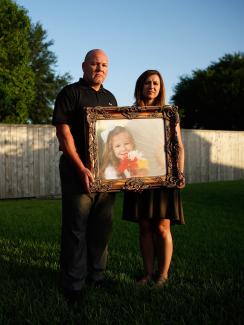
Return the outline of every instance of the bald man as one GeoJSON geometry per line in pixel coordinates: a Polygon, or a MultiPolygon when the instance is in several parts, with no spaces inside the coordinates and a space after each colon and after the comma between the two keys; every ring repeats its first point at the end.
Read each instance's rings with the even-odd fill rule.
{"type": "Polygon", "coordinates": [[[56,126],[56,132],[62,154],[60,160],[60,172],[62,195],[62,224],[60,260],[61,284],[65,297],[71,301],[78,300],[86,279],[95,284],[100,284],[104,279],[104,272],[107,260],[107,248],[112,226],[112,216],[115,193],[89,193],[90,185],[93,181],[93,176],[87,167],[85,155],[86,149],[84,124],[84,107],[91,106],[117,106],[117,102],[113,94],[107,90],[102,85],[107,75],[108,69],[108,58],[104,51],[99,49],[88,51],[82,64],[83,77],[77,82],[64,87],[58,95],[55,104],[52,123],[56,126]]]}

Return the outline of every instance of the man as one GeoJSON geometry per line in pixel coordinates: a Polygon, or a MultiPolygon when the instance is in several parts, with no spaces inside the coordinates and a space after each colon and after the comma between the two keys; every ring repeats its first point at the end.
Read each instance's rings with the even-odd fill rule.
{"type": "Polygon", "coordinates": [[[112,221],[112,210],[115,197],[113,193],[90,193],[90,186],[93,181],[93,177],[86,164],[85,151],[87,150],[85,142],[85,124],[84,107],[89,106],[117,106],[116,100],[112,93],[103,88],[102,84],[106,77],[108,70],[108,57],[101,49],[95,49],[88,52],[82,65],[83,73],[83,77],[77,82],[63,88],[57,97],[53,115],[53,123],[56,127],[56,133],[59,141],[60,147],[63,153],[60,159],[60,173],[62,193],[62,224],[61,247],[60,261],[61,277],[61,285],[67,298],[73,300],[78,298],[86,279],[99,284],[104,278],[104,271],[106,267],[107,257],[107,246],[111,231],[112,221]]]}

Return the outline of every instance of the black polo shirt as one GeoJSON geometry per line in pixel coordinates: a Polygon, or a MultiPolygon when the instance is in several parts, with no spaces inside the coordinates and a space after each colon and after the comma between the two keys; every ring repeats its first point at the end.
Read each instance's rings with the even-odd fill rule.
{"type": "Polygon", "coordinates": [[[56,125],[61,124],[67,124],[70,126],[77,150],[79,153],[81,158],[84,163],[86,162],[85,155],[85,124],[86,126],[85,120],[84,107],[107,106],[117,106],[117,102],[113,94],[101,86],[98,92],[95,90],[86,83],[84,79],[80,78],[78,82],[68,85],[61,90],[56,99],[55,104],[53,115],[52,124],[56,126],[56,125]]]}

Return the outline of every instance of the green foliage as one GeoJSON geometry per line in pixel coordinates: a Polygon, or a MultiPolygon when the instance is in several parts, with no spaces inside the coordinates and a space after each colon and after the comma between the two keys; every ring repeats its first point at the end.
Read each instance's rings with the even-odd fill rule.
{"type": "Polygon", "coordinates": [[[25,10],[10,0],[0,0],[0,122],[5,123],[50,123],[50,118],[52,114],[52,106],[55,98],[59,90],[70,81],[70,76],[66,74],[62,76],[56,75],[54,70],[57,60],[55,54],[49,49],[53,42],[51,41],[46,41],[47,34],[39,22],[33,26],[25,10]]]}
{"type": "Polygon", "coordinates": [[[212,63],[206,70],[197,70],[193,71],[192,76],[184,76],[180,78],[180,82],[175,86],[175,94],[172,98],[175,105],[179,106],[181,110],[181,121],[182,127],[187,128],[215,129],[226,130],[244,130],[244,111],[243,107],[244,97],[244,54],[240,53],[232,54],[228,54],[221,58],[217,63],[212,63]]]}
{"type": "Polygon", "coordinates": [[[34,81],[34,76],[31,68],[29,64],[29,59],[30,53],[28,39],[30,31],[30,21],[24,9],[20,8],[14,3],[8,0],[0,0],[0,82],[0,121],[7,123],[25,123],[28,117],[28,110],[34,98],[34,93],[33,89],[34,81]]]}
{"type": "Polygon", "coordinates": [[[57,282],[58,276],[61,200],[0,200],[0,271],[1,276],[0,287],[0,324],[149,324],[170,324],[181,325],[210,324],[243,324],[243,263],[244,259],[243,242],[244,236],[243,201],[244,181],[231,181],[188,185],[182,192],[186,225],[172,227],[174,242],[174,252],[169,281],[165,287],[159,290],[151,287],[140,287],[135,284],[135,277],[142,272],[142,260],[140,255],[138,239],[138,224],[121,220],[122,204],[122,194],[117,194],[112,235],[109,247],[109,260],[107,273],[108,286],[104,288],[84,287],[84,300],[72,307],[66,304],[58,288],[57,282]]]}

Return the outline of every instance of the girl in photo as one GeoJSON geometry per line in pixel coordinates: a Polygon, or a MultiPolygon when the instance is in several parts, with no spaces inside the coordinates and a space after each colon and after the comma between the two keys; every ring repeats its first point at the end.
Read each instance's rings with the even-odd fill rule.
{"type": "Polygon", "coordinates": [[[105,179],[114,179],[127,178],[135,176],[142,176],[146,174],[147,168],[147,161],[143,159],[142,154],[137,151],[134,139],[132,135],[128,129],[121,126],[117,126],[109,132],[108,135],[102,159],[103,163],[101,173],[105,179]]]}

